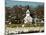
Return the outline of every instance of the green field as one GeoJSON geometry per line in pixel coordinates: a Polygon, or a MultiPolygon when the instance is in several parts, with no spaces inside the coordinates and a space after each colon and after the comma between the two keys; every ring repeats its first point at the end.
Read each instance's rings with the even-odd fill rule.
{"type": "Polygon", "coordinates": [[[21,24],[6,24],[5,27],[9,27],[13,28],[18,27],[22,27],[23,24],[25,26],[23,27],[43,27],[44,25],[44,23],[43,23],[31,24],[28,23],[24,24],[23,23],[21,24]]]}

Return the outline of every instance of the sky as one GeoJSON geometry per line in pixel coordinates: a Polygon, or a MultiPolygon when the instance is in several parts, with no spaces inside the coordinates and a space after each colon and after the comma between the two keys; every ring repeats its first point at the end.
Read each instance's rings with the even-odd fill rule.
{"type": "Polygon", "coordinates": [[[19,5],[25,6],[28,5],[34,8],[38,6],[39,5],[43,5],[43,3],[41,2],[32,2],[22,1],[18,1],[6,0],[5,2],[5,6],[8,7],[12,7],[16,5],[20,6],[19,5]]]}

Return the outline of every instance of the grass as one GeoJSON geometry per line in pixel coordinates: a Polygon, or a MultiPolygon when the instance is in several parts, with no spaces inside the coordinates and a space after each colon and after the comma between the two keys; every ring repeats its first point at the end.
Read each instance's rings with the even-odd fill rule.
{"type": "MultiPolygon", "coordinates": [[[[44,23],[38,23],[35,25],[36,24],[32,24],[26,23],[28,24],[24,24],[24,27],[43,27],[44,25],[44,23]]],[[[6,27],[9,27],[14,28],[18,26],[18,27],[22,27],[23,23],[21,24],[6,24],[6,27]]]]}

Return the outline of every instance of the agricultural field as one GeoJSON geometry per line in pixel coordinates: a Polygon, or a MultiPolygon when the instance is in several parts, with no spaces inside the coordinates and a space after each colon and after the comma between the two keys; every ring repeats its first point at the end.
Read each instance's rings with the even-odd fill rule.
{"type": "Polygon", "coordinates": [[[22,27],[22,25],[24,25],[24,27],[43,27],[44,25],[44,23],[40,23],[34,24],[36,23],[32,24],[26,23],[28,24],[21,23],[23,24],[20,24],[6,24],[6,27],[10,27],[13,28],[18,27],[22,27]]]}

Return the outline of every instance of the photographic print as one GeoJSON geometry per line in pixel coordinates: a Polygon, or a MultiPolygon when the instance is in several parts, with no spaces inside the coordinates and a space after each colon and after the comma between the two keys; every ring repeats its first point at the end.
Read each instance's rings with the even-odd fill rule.
{"type": "Polygon", "coordinates": [[[42,2],[34,2],[22,1],[17,1],[5,0],[5,34],[8,35],[12,35],[21,34],[34,33],[43,33],[44,31],[44,3],[42,2]]]}

